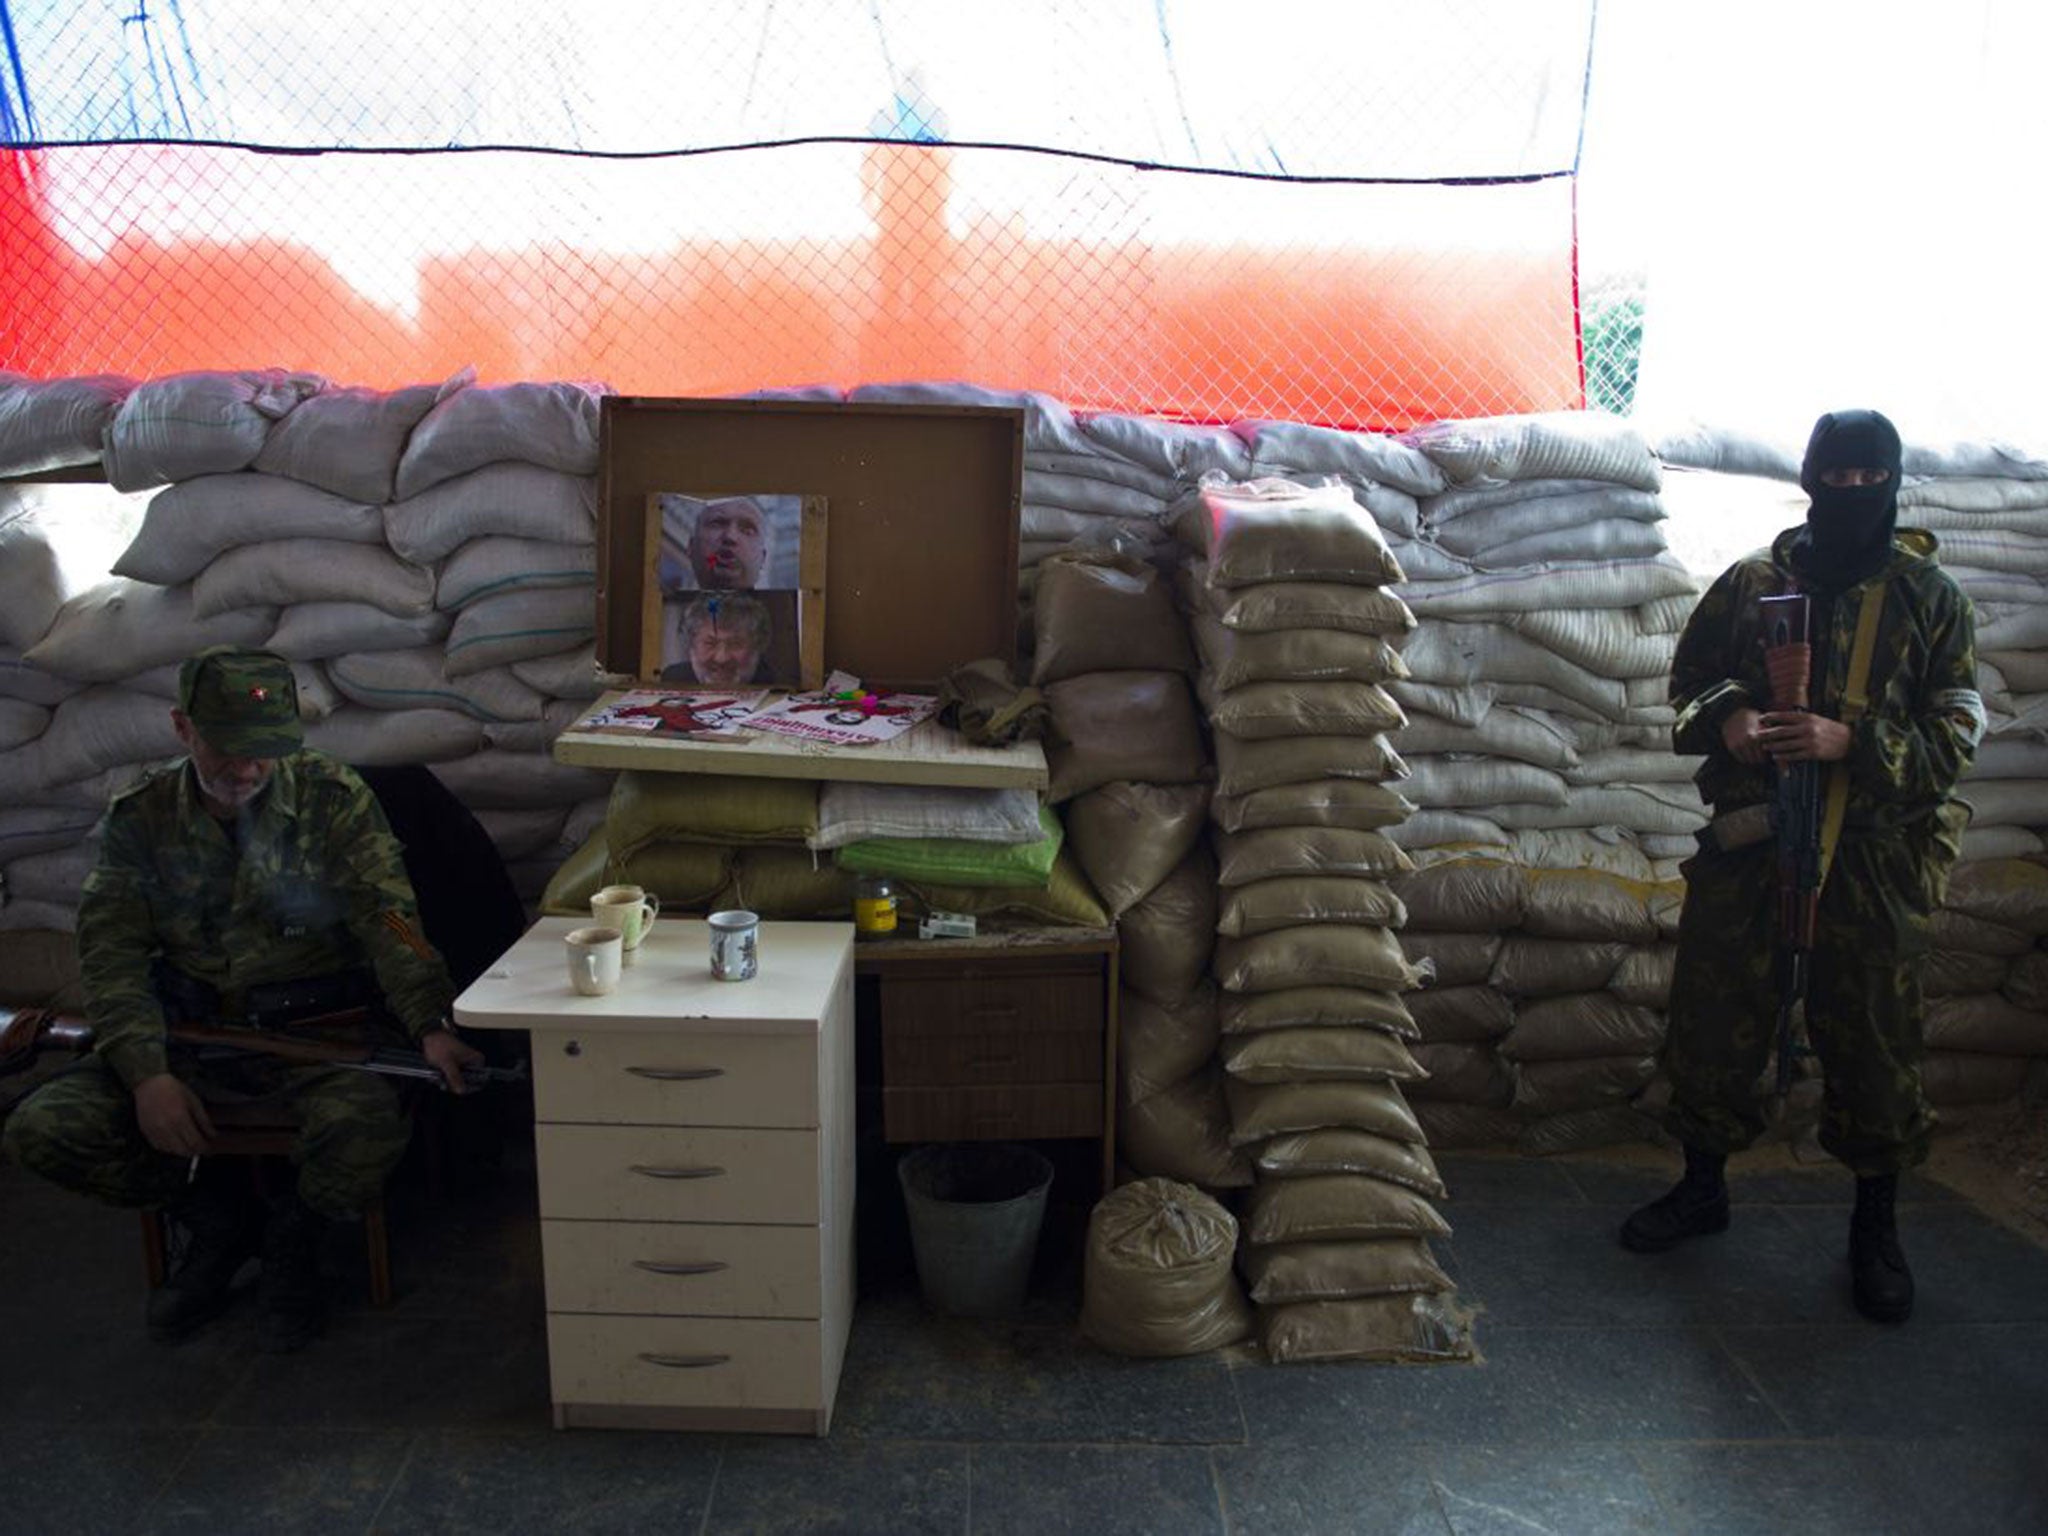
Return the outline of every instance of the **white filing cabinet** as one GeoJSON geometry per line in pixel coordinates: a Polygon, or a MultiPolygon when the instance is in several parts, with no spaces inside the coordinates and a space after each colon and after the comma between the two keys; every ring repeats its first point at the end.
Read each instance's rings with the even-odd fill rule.
{"type": "Polygon", "coordinates": [[[556,1425],[825,1434],[828,1428],[853,1308],[853,1024],[851,923],[769,922],[760,930],[760,975],[743,984],[710,979],[708,926],[700,921],[658,921],[612,995],[581,997],[569,985],[562,939],[579,921],[544,918],[454,1004],[462,1026],[530,1030],[552,1395],[556,1425]]]}

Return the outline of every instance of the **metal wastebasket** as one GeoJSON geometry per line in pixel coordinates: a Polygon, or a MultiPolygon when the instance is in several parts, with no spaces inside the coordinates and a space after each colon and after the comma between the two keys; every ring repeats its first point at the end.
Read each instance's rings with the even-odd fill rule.
{"type": "Polygon", "coordinates": [[[1015,1312],[1026,1293],[1054,1170],[1050,1161],[1033,1149],[1013,1143],[963,1143],[922,1148],[905,1155],[896,1166],[907,1209],[915,1263],[923,1295],[937,1309],[954,1315],[984,1317],[1015,1312]]]}

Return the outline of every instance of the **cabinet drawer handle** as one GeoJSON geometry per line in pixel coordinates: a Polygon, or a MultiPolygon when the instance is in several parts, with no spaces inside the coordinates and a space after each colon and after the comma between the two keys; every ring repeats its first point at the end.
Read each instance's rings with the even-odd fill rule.
{"type": "Polygon", "coordinates": [[[701,1179],[725,1175],[726,1170],[721,1166],[668,1167],[652,1165],[630,1165],[630,1171],[651,1178],[677,1180],[688,1179],[701,1179]]]}
{"type": "Polygon", "coordinates": [[[729,1354],[670,1354],[651,1352],[639,1352],[638,1359],[646,1363],[667,1368],[688,1369],[712,1367],[728,1363],[731,1358],[729,1354]]]}
{"type": "Polygon", "coordinates": [[[724,1075],[724,1069],[714,1067],[694,1068],[667,1068],[630,1065],[623,1068],[628,1074],[659,1081],[696,1081],[714,1078],[724,1075]]]}
{"type": "Polygon", "coordinates": [[[708,1274],[723,1271],[730,1267],[727,1263],[720,1261],[693,1262],[683,1263],[636,1259],[630,1262],[635,1268],[655,1274],[667,1276],[690,1276],[708,1274]]]}

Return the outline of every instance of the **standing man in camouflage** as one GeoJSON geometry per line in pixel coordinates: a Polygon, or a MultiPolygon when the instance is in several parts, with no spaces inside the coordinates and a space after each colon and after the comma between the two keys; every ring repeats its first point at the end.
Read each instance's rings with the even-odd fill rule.
{"type": "Polygon", "coordinates": [[[445,1024],[452,991],[444,964],[422,937],[400,850],[371,791],[350,768],[303,747],[291,666],[270,652],[218,647],[185,661],[172,723],[190,756],[116,796],[101,825],[98,864],[84,884],[76,936],[96,1055],[33,1094],[6,1122],[6,1149],[19,1163],[65,1186],[121,1206],[164,1207],[190,1236],[177,1272],[150,1297],[146,1323],[153,1338],[177,1340],[223,1309],[241,1264],[260,1251],[261,1344],[279,1353],[302,1347],[324,1321],[317,1248],[330,1220],[354,1218],[379,1191],[405,1148],[410,1125],[390,1084],[375,1075],[260,1056],[201,1063],[167,1041],[167,1023],[288,1017],[292,1002],[316,1012],[367,1001],[405,1031],[459,1093],[462,1065],[482,1059],[445,1024]],[[235,1170],[204,1161],[214,1129],[207,1103],[281,1096],[297,1121],[295,1189],[266,1219],[235,1170]]]}
{"type": "Polygon", "coordinates": [[[1671,687],[1678,752],[1706,754],[1697,782],[1717,815],[1685,869],[1687,883],[1663,1064],[1674,1090],[1668,1125],[1685,1146],[1686,1175],[1669,1193],[1630,1216],[1620,1234],[1629,1249],[1652,1253],[1728,1227],[1725,1156],[1750,1145],[1765,1127],[1763,1073],[1774,1035],[1774,840],[1757,824],[1779,763],[1846,764],[1847,797],[1838,844],[1821,892],[1806,998],[1806,1030],[1825,1075],[1820,1142],[1857,1176],[1849,1250],[1856,1306],[1872,1320],[1900,1323],[1911,1313],[1914,1285],[1895,1231],[1897,1176],[1925,1159],[1932,1117],[1921,1087],[1922,999],[1919,970],[1968,812],[1954,792],[1986,725],[1975,679],[1973,612],[1967,598],[1935,561],[1931,534],[1894,527],[1903,449],[1893,424],[1871,410],[1824,415],[1813,430],[1800,475],[1811,502],[1806,522],[1720,576],[1695,609],[1677,646],[1671,687]],[[1799,591],[1811,595],[1811,712],[1770,712],[1759,597],[1799,591]],[[1873,584],[1882,590],[1864,714],[1850,726],[1841,720],[1859,614],[1873,584]],[[1753,842],[1731,830],[1745,822],[1757,829],[1753,842]]]}

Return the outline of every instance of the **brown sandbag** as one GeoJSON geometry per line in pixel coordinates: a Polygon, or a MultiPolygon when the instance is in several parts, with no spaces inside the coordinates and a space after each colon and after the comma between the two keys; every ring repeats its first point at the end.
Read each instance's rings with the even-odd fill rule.
{"type": "Polygon", "coordinates": [[[1283,928],[1315,923],[1339,923],[1398,929],[1406,922],[1406,911],[1385,882],[1341,876],[1305,876],[1268,879],[1224,890],[1216,922],[1216,932],[1227,937],[1247,937],[1283,928]]]}
{"type": "Polygon", "coordinates": [[[1922,958],[1921,981],[1924,996],[1928,998],[1968,995],[2001,990],[2011,963],[2004,957],[1959,950],[1933,949],[1922,958]]]}
{"type": "Polygon", "coordinates": [[[613,783],[605,822],[612,856],[623,861],[647,844],[669,842],[801,844],[818,829],[818,784],[813,780],[628,770],[619,773],[613,783]]]}
{"type": "Polygon", "coordinates": [[[1496,1046],[1502,1056],[1521,1062],[1564,1060],[1598,1056],[1653,1055],[1664,1042],[1663,1015],[1652,1009],[1623,1003],[1606,991],[1531,999],[1515,1010],[1513,1029],[1496,1046]]]}
{"type": "Polygon", "coordinates": [[[1398,595],[1385,589],[1330,582],[1279,582],[1234,588],[1207,585],[1205,568],[1196,562],[1184,568],[1181,589],[1189,610],[1209,614],[1225,627],[1245,634],[1306,629],[1338,630],[1367,635],[1402,635],[1416,628],[1415,615],[1398,595]]]}
{"type": "Polygon", "coordinates": [[[2008,1056],[2048,1056],[2048,1014],[2018,1007],[1996,992],[1972,996],[1939,998],[1928,1002],[1924,1018],[1924,1041],[1930,1051],[1955,1051],[2008,1056]]]}
{"type": "Polygon", "coordinates": [[[1086,674],[1048,685],[1044,690],[1052,714],[1046,747],[1050,773],[1049,801],[1059,803],[1109,783],[1121,781],[1174,784],[1202,781],[1208,776],[1208,763],[1195,706],[1184,678],[1178,672],[1122,670],[1086,674]]]}
{"type": "Polygon", "coordinates": [[[1490,978],[1491,984],[1513,997],[1534,997],[1604,990],[1631,947],[1621,943],[1545,939],[1510,933],[1505,939],[1490,978]]]}
{"type": "Polygon", "coordinates": [[[1398,729],[1407,722],[1404,710],[1379,683],[1307,681],[1250,683],[1207,696],[1210,724],[1216,732],[1244,740],[1257,741],[1308,736],[1374,736],[1398,729]]]}
{"type": "Polygon", "coordinates": [[[1248,1159],[1232,1145],[1221,1070],[1211,1066],[1137,1103],[1125,1103],[1118,1114],[1118,1131],[1123,1160],[1140,1175],[1180,1179],[1206,1189],[1241,1187],[1253,1182],[1248,1159]]]}
{"type": "Polygon", "coordinates": [[[923,882],[904,882],[902,889],[929,909],[986,917],[1015,918],[1042,924],[1096,928],[1107,927],[1111,920],[1072,853],[1064,846],[1054,861],[1048,885],[1042,890],[1020,887],[962,887],[923,882]]]}
{"type": "Polygon", "coordinates": [[[1309,580],[1374,587],[1399,583],[1406,578],[1375,519],[1346,483],[1332,478],[1315,485],[1268,477],[1242,483],[1207,483],[1182,501],[1172,515],[1176,534],[1206,559],[1210,584],[1233,589],[1263,583],[1309,580]]]}
{"type": "Polygon", "coordinates": [[[1527,1155],[1549,1155],[1658,1140],[1656,1118],[1630,1105],[1610,1105],[1587,1110],[1571,1111],[1547,1116],[1528,1122],[1516,1137],[1516,1150],[1527,1155]]]}
{"type": "Polygon", "coordinates": [[[1299,1082],[1332,1079],[1361,1079],[1407,1083],[1421,1078],[1425,1073],[1405,1044],[1395,1036],[1373,1029],[1307,1028],[1234,1036],[1224,1044],[1220,1057],[1225,1071],[1232,1077],[1251,1083],[1299,1082]]]}
{"type": "Polygon", "coordinates": [[[2023,1009],[2039,1013],[2048,1013],[2048,951],[2034,951],[2013,961],[2000,989],[2006,1000],[2023,1009]]]}
{"type": "Polygon", "coordinates": [[[1645,882],[1628,880],[1598,869],[1533,869],[1524,871],[1526,898],[1521,928],[1539,937],[1617,941],[1632,944],[1650,944],[1658,938],[1658,926],[1648,904],[1652,886],[1645,882]]]}
{"type": "Polygon", "coordinates": [[[1213,859],[1206,848],[1198,846],[1143,900],[1124,913],[1118,923],[1120,976],[1127,987],[1157,1001],[1170,1004],[1185,998],[1206,985],[1215,938],[1218,901],[1213,859]]]}
{"type": "Polygon", "coordinates": [[[1188,1184],[1162,1178],[1147,1178],[1123,1185],[1100,1200],[1090,1214],[1084,1264],[1081,1330],[1085,1338],[1114,1354],[1150,1358],[1192,1355],[1234,1343],[1248,1335],[1253,1316],[1232,1270],[1238,1224],[1214,1199],[1188,1184]]]}
{"type": "Polygon", "coordinates": [[[766,919],[834,919],[851,922],[856,875],[836,865],[829,854],[814,855],[804,848],[751,847],[738,850],[733,859],[731,880],[715,899],[713,909],[747,909],[766,919]]]}
{"type": "MultiPolygon", "coordinates": [[[[660,900],[663,911],[708,911],[731,875],[732,850],[727,847],[697,842],[648,842],[626,857],[608,859],[604,871],[604,883],[638,884],[660,900]]],[[[584,897],[583,913],[588,913],[588,893],[584,897]]]]}
{"type": "Polygon", "coordinates": [[[1655,1059],[1647,1056],[1592,1057],[1574,1061],[1543,1061],[1523,1063],[1515,1073],[1514,1110],[1526,1116],[1539,1117],[1579,1110],[1587,1110],[1630,1100],[1656,1075],[1655,1059]]]}
{"type": "Polygon", "coordinates": [[[1675,972],[1676,944],[1659,943],[1632,949],[1617,968],[1609,984],[1609,989],[1621,1002],[1660,1009],[1668,1007],[1672,981],[1675,972]]]}
{"type": "Polygon", "coordinates": [[[1383,636],[1358,634],[1334,629],[1294,629],[1262,633],[1235,632],[1208,615],[1196,614],[1190,622],[1205,679],[1216,690],[1230,690],[1253,682],[1337,680],[1377,683],[1408,678],[1408,666],[1383,636]]]}
{"type": "Polygon", "coordinates": [[[1955,866],[1942,904],[1956,911],[2041,938],[2048,937],[2048,866],[2017,858],[1972,861],[1955,866]]]}
{"type": "Polygon", "coordinates": [[[1403,958],[1397,938],[1390,930],[1360,926],[1310,925],[1277,930],[1246,938],[1221,938],[1216,942],[1212,971],[1219,985],[1229,992],[1266,992],[1305,986],[1332,986],[1405,991],[1417,986],[1420,974],[1403,958]]]}
{"type": "Polygon", "coordinates": [[[1357,779],[1329,778],[1275,786],[1242,795],[1216,796],[1210,807],[1211,817],[1223,830],[1233,832],[1275,827],[1340,827],[1358,830],[1377,830],[1400,824],[1417,811],[1413,803],[1388,785],[1357,779]]]}
{"type": "Polygon", "coordinates": [[[1280,827],[1215,835],[1214,841],[1218,861],[1217,882],[1229,888],[1269,879],[1320,874],[1386,881],[1414,867],[1407,855],[1381,832],[1324,827],[1280,827]]]}
{"type": "Polygon", "coordinates": [[[1399,1236],[1448,1236],[1451,1228],[1427,1199],[1411,1189],[1369,1176],[1338,1174],[1257,1181],[1244,1203],[1243,1227],[1246,1240],[1253,1244],[1349,1240],[1399,1236]]]}
{"type": "Polygon", "coordinates": [[[1033,599],[1034,647],[1031,681],[1041,687],[1088,673],[1134,669],[1187,672],[1194,670],[1194,657],[1168,582],[1153,567],[1138,560],[1101,555],[1064,553],[1038,563],[1033,599]]]}
{"type": "Polygon", "coordinates": [[[1067,843],[1114,919],[1148,895],[1187,854],[1202,834],[1211,791],[1206,784],[1160,785],[1116,781],[1092,790],[1068,802],[1063,814],[1067,843]]]}
{"type": "Polygon", "coordinates": [[[1930,931],[1932,946],[1941,949],[1959,949],[2011,957],[2025,954],[2034,947],[2034,937],[2016,928],[1944,907],[1936,910],[1931,916],[1930,931]]]}
{"type": "Polygon", "coordinates": [[[1407,996],[1421,1041],[1434,1044],[1470,1043],[1497,1040],[1512,1029],[1515,1017],[1513,1006],[1507,997],[1490,986],[1483,984],[1445,988],[1426,988],[1407,996]]]}
{"type": "Polygon", "coordinates": [[[1409,1187],[1434,1198],[1444,1198],[1448,1192],[1428,1148],[1345,1126],[1279,1135],[1258,1145],[1252,1159],[1259,1174],[1283,1178],[1342,1173],[1366,1175],[1409,1187]]]}
{"type": "Polygon", "coordinates": [[[1226,1036],[1273,1029],[1363,1027],[1378,1029],[1408,1040],[1417,1037],[1416,1025],[1402,996],[1389,990],[1336,987],[1300,987],[1259,994],[1226,994],[1219,998],[1219,1027],[1226,1036]]]}
{"type": "Polygon", "coordinates": [[[2019,1097],[2026,1088],[2035,1064],[2032,1058],[1956,1052],[1934,1051],[1925,1056],[1920,1070],[1927,1100],[1938,1107],[2006,1102],[2019,1097]]]}
{"type": "Polygon", "coordinates": [[[1277,1135],[1331,1128],[1359,1129],[1402,1142],[1420,1144],[1426,1141],[1416,1117],[1400,1088],[1390,1083],[1359,1080],[1259,1085],[1228,1078],[1225,1084],[1229,1124],[1228,1139],[1235,1147],[1258,1143],[1277,1135]]]}
{"type": "Polygon", "coordinates": [[[1476,1105],[1429,1101],[1416,1103],[1413,1108],[1418,1123],[1427,1135],[1431,1146],[1440,1150],[1464,1150],[1513,1146],[1525,1124],[1525,1119],[1509,1110],[1476,1105]]]}
{"type": "Polygon", "coordinates": [[[556,868],[540,898],[539,909],[542,915],[587,918],[590,898],[607,883],[607,830],[600,824],[585,841],[556,868]]]}
{"type": "Polygon", "coordinates": [[[1416,1103],[1442,1101],[1496,1108],[1507,1108],[1515,1098],[1515,1071],[1498,1056],[1491,1043],[1422,1043],[1414,1048],[1417,1061],[1429,1076],[1408,1086],[1409,1097],[1416,1103]]]}
{"type": "Polygon", "coordinates": [[[1218,1040],[1216,989],[1206,984],[1175,1003],[1161,1004],[1127,988],[1119,990],[1118,1062],[1127,1103],[1141,1101],[1200,1071],[1214,1057],[1218,1040]]]}
{"type": "Polygon", "coordinates": [[[1246,795],[1267,788],[1329,778],[1353,779],[1368,782],[1385,782],[1408,777],[1408,767],[1385,736],[1316,736],[1253,741],[1220,734],[1214,739],[1217,794],[1246,795]]]}
{"type": "Polygon", "coordinates": [[[1520,927],[1526,907],[1527,887],[1524,870],[1501,862],[1475,859],[1442,862],[1408,873],[1391,882],[1408,909],[1412,927],[1431,932],[1501,933],[1520,927]]]}
{"type": "Polygon", "coordinates": [[[1272,1363],[1309,1363],[1321,1361],[1435,1362],[1471,1359],[1473,1352],[1468,1318],[1445,1296],[1418,1292],[1341,1300],[1315,1301],[1259,1308],[1257,1319],[1261,1346],[1272,1363]]]}
{"type": "Polygon", "coordinates": [[[1502,944],[1502,935],[1492,932],[1449,933],[1415,930],[1411,911],[1410,927],[1402,932],[1402,948],[1409,959],[1420,968],[1427,961],[1435,970],[1427,986],[1431,989],[1457,988],[1482,983],[1490,976],[1502,944]]]}
{"type": "Polygon", "coordinates": [[[1456,1286],[1436,1261],[1425,1238],[1393,1237],[1363,1240],[1289,1243],[1248,1247],[1242,1263],[1251,1299],[1261,1306],[1415,1292],[1446,1292],[1456,1286]]]}

